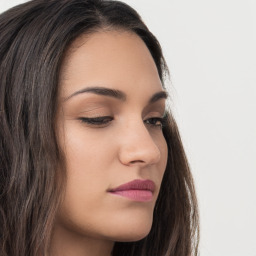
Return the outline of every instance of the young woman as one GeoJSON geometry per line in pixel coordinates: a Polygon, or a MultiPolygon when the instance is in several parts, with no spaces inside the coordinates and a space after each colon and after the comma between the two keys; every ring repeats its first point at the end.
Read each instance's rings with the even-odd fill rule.
{"type": "Polygon", "coordinates": [[[188,256],[197,254],[198,234],[198,216],[196,199],[192,178],[176,125],[171,113],[166,110],[165,102],[168,95],[163,81],[168,72],[159,43],[132,8],[118,1],[84,0],[34,0],[11,9],[0,16],[0,204],[0,255],[5,256],[86,256],[117,256],[188,256]]]}

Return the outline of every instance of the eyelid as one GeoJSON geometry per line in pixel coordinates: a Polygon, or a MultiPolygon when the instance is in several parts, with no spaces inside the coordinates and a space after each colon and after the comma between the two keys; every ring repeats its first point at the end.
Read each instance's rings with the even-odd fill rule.
{"type": "Polygon", "coordinates": [[[167,115],[165,115],[167,114],[163,115],[160,117],[155,117],[153,116],[148,118],[144,120],[145,124],[149,125],[154,128],[160,128],[162,129],[165,125],[166,127],[167,121],[167,115]],[[149,122],[149,121],[160,122],[160,124],[153,124],[149,122]]]}
{"type": "Polygon", "coordinates": [[[158,118],[165,118],[167,115],[168,112],[165,108],[164,110],[160,109],[162,110],[149,111],[148,114],[146,114],[144,119],[153,118],[151,117],[158,118]]]}
{"type": "Polygon", "coordinates": [[[78,115],[93,113],[94,111],[98,113],[95,115],[99,115],[99,112],[106,112],[105,109],[107,109],[103,106],[96,106],[98,107],[94,106],[96,107],[92,107],[85,110],[83,110],[79,112],[78,111],[78,115]]]}
{"type": "Polygon", "coordinates": [[[78,120],[79,120],[83,123],[89,126],[99,128],[105,127],[109,125],[109,124],[114,118],[110,116],[98,116],[94,117],[79,117],[78,120]]]}
{"type": "MultiPolygon", "coordinates": [[[[113,117],[109,116],[99,116],[97,117],[82,117],[78,118],[82,123],[90,127],[97,128],[103,128],[108,126],[114,119],[113,117]]],[[[159,129],[160,128],[162,129],[166,124],[166,120],[165,116],[161,117],[157,117],[153,116],[142,121],[146,124],[145,125],[152,127],[150,128],[155,128],[159,129]]]]}

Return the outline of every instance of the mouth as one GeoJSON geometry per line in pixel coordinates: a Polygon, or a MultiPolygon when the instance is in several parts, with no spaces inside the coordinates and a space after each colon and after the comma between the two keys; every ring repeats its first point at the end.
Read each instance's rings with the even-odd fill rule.
{"type": "Polygon", "coordinates": [[[155,190],[155,184],[153,181],[149,180],[141,180],[137,179],[130,182],[121,185],[115,188],[108,190],[108,192],[114,195],[115,195],[127,198],[134,201],[143,202],[152,201],[153,197],[153,194],[155,190]]]}

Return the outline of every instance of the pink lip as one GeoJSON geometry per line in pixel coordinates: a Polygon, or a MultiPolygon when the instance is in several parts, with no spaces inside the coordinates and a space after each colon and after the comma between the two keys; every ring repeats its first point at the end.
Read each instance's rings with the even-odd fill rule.
{"type": "Polygon", "coordinates": [[[110,193],[121,196],[131,199],[135,201],[140,201],[142,202],[147,201],[151,201],[153,197],[153,193],[155,189],[155,184],[153,181],[149,180],[139,180],[137,179],[130,182],[121,185],[116,188],[112,189],[109,190],[110,193]]]}

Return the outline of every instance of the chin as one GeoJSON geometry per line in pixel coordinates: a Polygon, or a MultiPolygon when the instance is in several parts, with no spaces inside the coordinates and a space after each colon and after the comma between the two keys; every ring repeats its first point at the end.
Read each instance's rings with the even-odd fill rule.
{"type": "Polygon", "coordinates": [[[111,234],[114,236],[114,240],[118,242],[131,242],[138,241],[146,237],[149,233],[151,229],[152,225],[152,218],[148,219],[139,219],[127,220],[118,225],[115,225],[115,228],[112,229],[114,233],[115,234],[111,234]]]}
{"type": "Polygon", "coordinates": [[[135,242],[141,240],[146,237],[149,233],[151,229],[148,230],[144,232],[143,232],[140,230],[136,230],[136,232],[134,232],[127,234],[128,233],[121,235],[123,236],[120,236],[116,239],[114,240],[117,242],[135,242]]]}

